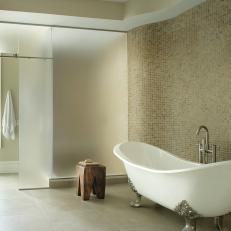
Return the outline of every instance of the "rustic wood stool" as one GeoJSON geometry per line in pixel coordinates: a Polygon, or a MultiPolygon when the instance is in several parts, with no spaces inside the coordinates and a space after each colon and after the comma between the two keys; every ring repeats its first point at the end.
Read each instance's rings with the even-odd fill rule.
{"type": "Polygon", "coordinates": [[[85,165],[80,163],[76,165],[77,179],[76,185],[77,187],[77,195],[82,197],[83,200],[89,200],[91,192],[98,198],[100,199],[104,199],[105,195],[106,173],[106,167],[102,165],[97,164],[95,165],[91,164],[87,164],[85,165]]]}

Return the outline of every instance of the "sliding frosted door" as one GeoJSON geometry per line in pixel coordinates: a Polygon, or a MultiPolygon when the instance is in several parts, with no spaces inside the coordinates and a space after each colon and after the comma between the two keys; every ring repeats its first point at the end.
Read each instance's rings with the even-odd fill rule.
{"type": "Polygon", "coordinates": [[[21,59],[19,63],[19,156],[20,164],[19,173],[20,187],[21,189],[32,188],[41,188],[49,186],[49,179],[51,175],[52,163],[52,135],[53,131],[52,94],[52,61],[48,60],[30,59],[21,59]]]}

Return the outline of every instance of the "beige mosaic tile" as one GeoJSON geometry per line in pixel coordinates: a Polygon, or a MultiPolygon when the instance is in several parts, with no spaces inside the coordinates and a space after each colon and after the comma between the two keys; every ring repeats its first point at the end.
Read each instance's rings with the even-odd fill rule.
{"type": "Polygon", "coordinates": [[[219,160],[231,159],[231,0],[209,0],[199,6],[190,10],[174,19],[137,28],[128,33],[128,55],[129,77],[128,83],[129,105],[129,140],[143,141],[160,147],[184,158],[196,160],[197,156],[197,144],[199,139],[196,135],[197,128],[204,123],[209,129],[211,142],[220,146],[219,155],[219,160]]]}

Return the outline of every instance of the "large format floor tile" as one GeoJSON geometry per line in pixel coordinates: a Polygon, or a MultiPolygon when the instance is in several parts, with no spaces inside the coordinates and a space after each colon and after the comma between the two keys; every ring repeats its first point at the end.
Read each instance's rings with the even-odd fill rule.
{"type": "MultiPolygon", "coordinates": [[[[143,207],[136,209],[129,207],[129,200],[135,197],[126,184],[107,186],[106,195],[105,200],[99,200],[93,197],[88,201],[82,201],[81,198],[76,196],[74,188],[60,189],[48,189],[21,191],[17,190],[17,176],[13,175],[0,175],[0,230],[7,231],[98,231],[180,231],[184,225],[184,220],[173,212],[160,206],[155,205],[154,203],[146,199],[143,200],[143,207]]],[[[198,231],[215,231],[212,219],[199,219],[198,224],[198,231]]],[[[225,217],[225,223],[227,227],[231,227],[231,215],[225,217]]]]}

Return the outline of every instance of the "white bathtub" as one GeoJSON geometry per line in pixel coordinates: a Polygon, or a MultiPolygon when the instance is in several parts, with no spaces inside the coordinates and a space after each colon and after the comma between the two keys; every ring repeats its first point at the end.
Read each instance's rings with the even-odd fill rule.
{"type": "Polygon", "coordinates": [[[231,161],[227,161],[204,165],[181,159],[165,151],[153,146],[147,144],[135,142],[128,142],[115,146],[113,151],[116,156],[123,161],[128,175],[138,193],[161,205],[174,211],[182,201],[189,203],[187,204],[202,217],[213,217],[222,216],[231,212],[231,161]]]}

